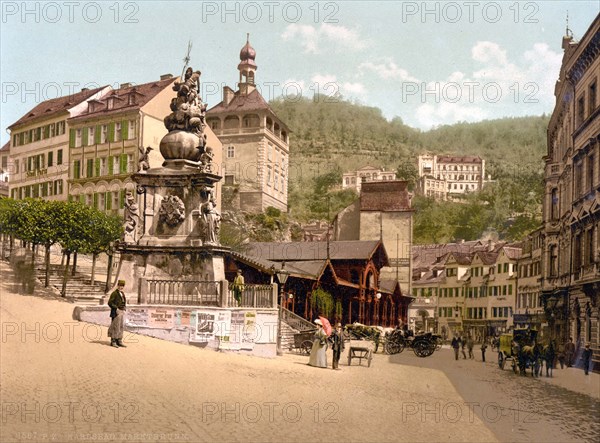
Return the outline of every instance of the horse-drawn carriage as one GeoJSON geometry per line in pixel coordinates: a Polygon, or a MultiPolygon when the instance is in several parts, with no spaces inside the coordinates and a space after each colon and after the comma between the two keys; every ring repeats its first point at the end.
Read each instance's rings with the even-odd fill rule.
{"type": "Polygon", "coordinates": [[[415,354],[420,357],[427,357],[433,354],[434,351],[441,348],[442,340],[440,336],[429,333],[421,334],[414,336],[410,335],[399,329],[397,329],[387,334],[384,338],[384,349],[386,353],[390,355],[400,353],[407,347],[412,348],[415,354]]]}
{"type": "Polygon", "coordinates": [[[541,353],[542,349],[541,345],[537,343],[537,331],[533,329],[515,329],[512,333],[500,335],[498,349],[498,364],[500,369],[503,369],[509,360],[514,373],[520,372],[524,376],[527,369],[530,368],[534,376],[540,372],[540,368],[542,357],[541,353]]]}

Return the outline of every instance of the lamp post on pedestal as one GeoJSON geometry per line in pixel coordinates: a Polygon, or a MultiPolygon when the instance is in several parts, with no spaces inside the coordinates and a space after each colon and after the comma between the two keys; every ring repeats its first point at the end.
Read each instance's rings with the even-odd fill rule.
{"type": "Polygon", "coordinates": [[[285,284],[290,273],[285,269],[285,262],[282,262],[281,269],[276,272],[277,277],[279,284],[278,292],[279,308],[278,320],[277,341],[277,355],[282,356],[283,352],[281,348],[281,329],[282,307],[282,291],[285,284]]]}

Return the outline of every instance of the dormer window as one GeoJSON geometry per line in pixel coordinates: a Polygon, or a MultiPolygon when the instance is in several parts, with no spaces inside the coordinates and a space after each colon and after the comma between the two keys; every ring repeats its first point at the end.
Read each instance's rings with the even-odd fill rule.
{"type": "Polygon", "coordinates": [[[107,109],[110,110],[114,108],[114,97],[109,97],[107,100],[107,109]]]}

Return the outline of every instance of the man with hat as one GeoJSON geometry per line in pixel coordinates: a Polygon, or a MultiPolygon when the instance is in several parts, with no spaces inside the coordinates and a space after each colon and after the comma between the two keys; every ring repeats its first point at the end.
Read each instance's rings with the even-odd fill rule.
{"type": "Polygon", "coordinates": [[[112,320],[108,331],[108,335],[111,339],[111,346],[117,348],[122,347],[126,347],[123,343],[124,316],[126,308],[126,298],[123,291],[125,284],[125,280],[119,280],[118,282],[117,289],[111,293],[108,303],[108,305],[111,309],[110,316],[112,320]]]}
{"type": "Polygon", "coordinates": [[[234,279],[232,287],[234,298],[239,306],[241,305],[242,297],[244,290],[244,286],[245,282],[242,274],[242,270],[238,268],[236,277],[234,279]]]}
{"type": "Polygon", "coordinates": [[[341,354],[344,350],[344,342],[342,329],[342,325],[338,322],[336,325],[335,329],[332,333],[330,339],[332,342],[333,357],[332,366],[333,370],[339,369],[339,362],[341,354]]]}

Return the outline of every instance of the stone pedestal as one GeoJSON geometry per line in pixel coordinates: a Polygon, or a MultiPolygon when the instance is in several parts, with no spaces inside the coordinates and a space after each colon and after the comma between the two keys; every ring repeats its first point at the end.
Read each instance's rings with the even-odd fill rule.
{"type": "Polygon", "coordinates": [[[140,195],[140,236],[136,243],[140,245],[147,245],[200,246],[204,244],[202,231],[203,227],[200,221],[201,211],[201,205],[214,196],[214,186],[222,177],[210,173],[200,172],[198,163],[187,160],[167,160],[164,167],[150,169],[143,173],[134,174],[132,178],[139,184],[137,190],[140,195]]]}

